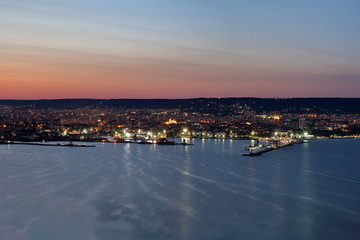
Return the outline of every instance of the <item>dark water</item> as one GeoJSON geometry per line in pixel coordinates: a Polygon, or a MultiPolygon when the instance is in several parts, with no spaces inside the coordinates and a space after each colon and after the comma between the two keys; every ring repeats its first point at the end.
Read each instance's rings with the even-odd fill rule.
{"type": "Polygon", "coordinates": [[[360,139],[322,140],[281,149],[256,158],[242,157],[243,150],[248,141],[196,140],[194,146],[163,146],[128,144],[100,144],[95,148],[69,148],[14,145],[0,145],[0,233],[1,239],[130,239],[316,239],[360,239],[360,139]]]}

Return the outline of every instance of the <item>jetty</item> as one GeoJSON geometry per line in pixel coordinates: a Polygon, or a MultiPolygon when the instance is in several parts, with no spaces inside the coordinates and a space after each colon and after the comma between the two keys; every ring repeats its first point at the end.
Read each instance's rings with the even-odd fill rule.
{"type": "Polygon", "coordinates": [[[259,140],[257,138],[256,144],[253,146],[249,146],[244,149],[249,151],[249,153],[242,154],[242,156],[259,156],[263,154],[264,153],[272,151],[278,149],[294,145],[295,144],[307,143],[303,140],[294,139],[284,140],[273,140],[267,145],[263,145],[259,144],[259,140]]]}
{"type": "Polygon", "coordinates": [[[78,144],[74,144],[71,142],[67,144],[63,143],[45,143],[41,142],[41,143],[34,142],[30,142],[12,141],[1,141],[0,144],[9,144],[26,145],[43,146],[63,147],[95,147],[95,145],[78,144]]]}

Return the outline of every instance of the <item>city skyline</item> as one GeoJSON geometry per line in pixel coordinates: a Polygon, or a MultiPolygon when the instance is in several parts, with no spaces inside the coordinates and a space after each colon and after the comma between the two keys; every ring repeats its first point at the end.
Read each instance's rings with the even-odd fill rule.
{"type": "Polygon", "coordinates": [[[170,98],[227,97],[360,97],[360,18],[357,13],[360,3],[352,0],[340,1],[311,1],[291,2],[282,0],[272,1],[189,1],[142,0],[130,1],[58,1],[23,0],[14,2],[0,1],[0,24],[2,31],[0,38],[0,99],[113,98],[170,98]]]}

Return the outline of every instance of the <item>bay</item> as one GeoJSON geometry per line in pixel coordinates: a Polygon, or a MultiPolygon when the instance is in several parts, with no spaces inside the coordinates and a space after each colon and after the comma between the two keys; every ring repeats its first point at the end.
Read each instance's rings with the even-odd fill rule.
{"type": "Polygon", "coordinates": [[[274,239],[360,239],[360,139],[320,140],[305,144],[300,144],[270,152],[257,157],[245,157],[241,156],[249,142],[244,140],[193,140],[194,146],[173,146],[97,143],[95,148],[81,148],[14,145],[0,145],[0,235],[2,239],[274,239]]]}

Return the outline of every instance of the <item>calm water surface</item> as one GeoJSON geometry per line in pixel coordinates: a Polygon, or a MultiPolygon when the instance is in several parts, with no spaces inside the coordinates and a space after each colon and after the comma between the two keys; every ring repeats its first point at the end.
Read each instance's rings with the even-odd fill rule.
{"type": "Polygon", "coordinates": [[[241,156],[248,141],[210,140],[194,140],[195,146],[166,146],[127,144],[99,144],[94,148],[71,148],[16,145],[0,145],[0,239],[77,239],[167,239],[319,239],[360,239],[360,139],[343,140],[322,140],[281,149],[253,158],[241,156]]]}

